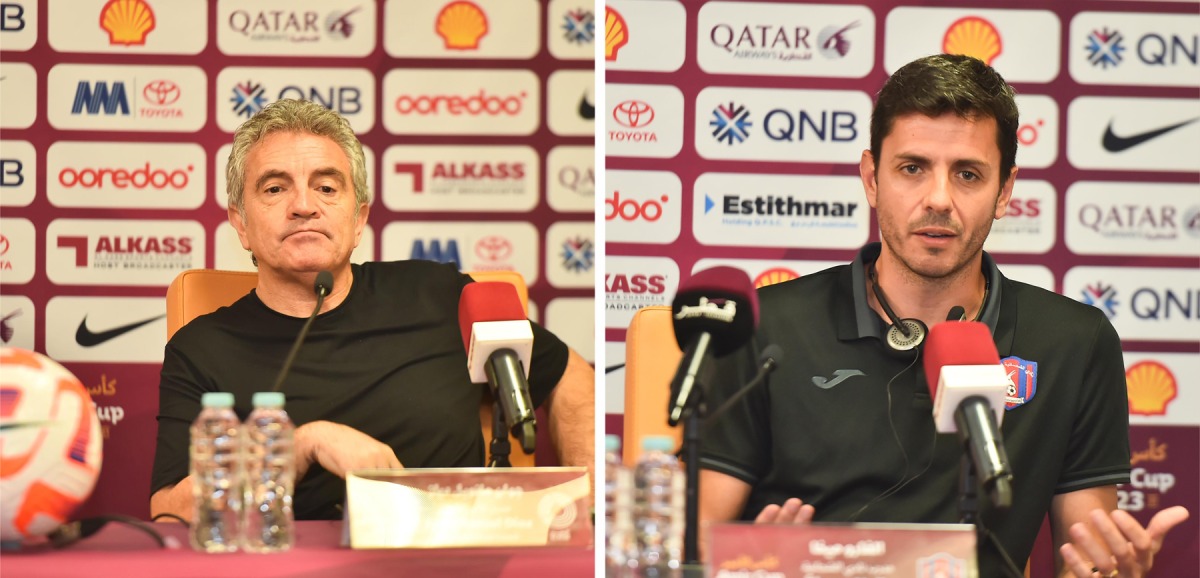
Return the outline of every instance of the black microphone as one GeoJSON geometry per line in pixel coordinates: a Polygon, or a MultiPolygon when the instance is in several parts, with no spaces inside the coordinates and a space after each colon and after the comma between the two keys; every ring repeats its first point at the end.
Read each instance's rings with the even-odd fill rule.
{"type": "Polygon", "coordinates": [[[779,363],[783,358],[783,351],[778,345],[770,344],[763,351],[759,357],[759,366],[755,376],[745,385],[714,411],[709,414],[705,421],[705,426],[711,425],[722,415],[731,409],[739,400],[760,383],[764,381],[767,376],[777,368],[779,363]]]}
{"type": "Polygon", "coordinates": [[[330,271],[322,270],[317,274],[314,284],[314,292],[317,297],[316,306],[299,333],[278,375],[272,391],[279,392],[283,382],[286,377],[311,326],[321,309],[325,297],[331,293],[333,286],[333,277],[330,271]]]}
{"type": "Polygon", "coordinates": [[[961,306],[956,305],[952,307],[949,311],[947,316],[946,321],[965,321],[965,309],[961,306]]]}
{"type": "Polygon", "coordinates": [[[711,356],[721,357],[739,348],[749,341],[757,326],[758,316],[757,294],[747,274],[739,269],[723,266],[706,270],[693,275],[680,289],[673,300],[674,328],[676,340],[685,353],[672,381],[668,420],[668,424],[674,426],[678,424],[688,406],[693,389],[709,379],[712,369],[711,356]]]}

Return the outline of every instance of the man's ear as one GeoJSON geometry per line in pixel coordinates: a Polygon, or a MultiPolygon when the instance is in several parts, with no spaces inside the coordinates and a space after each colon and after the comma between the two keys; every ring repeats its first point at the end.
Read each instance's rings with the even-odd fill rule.
{"type": "Polygon", "coordinates": [[[369,204],[365,203],[359,205],[355,226],[355,230],[354,247],[357,248],[359,244],[369,216],[369,204]]]}
{"type": "Polygon", "coordinates": [[[860,176],[868,203],[872,208],[876,208],[877,184],[877,178],[875,162],[870,150],[863,150],[860,160],[860,176]]]}
{"type": "Polygon", "coordinates": [[[994,213],[994,219],[998,220],[1004,217],[1007,211],[1007,207],[1011,199],[1018,168],[1014,166],[1011,170],[1005,182],[1000,191],[998,196],[994,213]]]}
{"type": "Polygon", "coordinates": [[[250,251],[251,249],[248,239],[244,222],[239,211],[234,207],[230,206],[227,210],[228,220],[237,233],[243,249],[250,251]]]}

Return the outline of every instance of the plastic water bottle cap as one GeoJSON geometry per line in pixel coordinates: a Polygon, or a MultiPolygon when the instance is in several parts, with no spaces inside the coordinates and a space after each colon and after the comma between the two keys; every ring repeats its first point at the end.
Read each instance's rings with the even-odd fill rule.
{"type": "Polygon", "coordinates": [[[256,408],[264,407],[273,408],[282,408],[285,404],[285,395],[281,392],[255,392],[252,397],[252,405],[256,408]]]}
{"type": "Polygon", "coordinates": [[[673,438],[669,436],[645,436],[642,441],[643,450],[648,451],[673,452],[675,443],[673,438]]]}
{"type": "Polygon", "coordinates": [[[231,408],[234,404],[234,394],[227,392],[210,392],[202,394],[201,402],[203,407],[208,408],[231,408]]]}
{"type": "Polygon", "coordinates": [[[620,450],[621,444],[620,437],[614,434],[607,434],[605,437],[605,446],[606,452],[616,452],[620,450]]]}

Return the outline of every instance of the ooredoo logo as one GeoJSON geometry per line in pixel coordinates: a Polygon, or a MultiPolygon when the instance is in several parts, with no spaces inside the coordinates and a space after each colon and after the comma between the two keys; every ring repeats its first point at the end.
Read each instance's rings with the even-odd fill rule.
{"type": "Polygon", "coordinates": [[[986,19],[976,16],[968,16],[955,21],[948,28],[943,38],[942,48],[945,53],[971,56],[991,65],[997,56],[1001,54],[1003,46],[1000,34],[996,26],[986,19]]]}
{"type": "Polygon", "coordinates": [[[110,186],[120,189],[132,188],[137,189],[156,189],[161,190],[170,188],[180,190],[188,186],[194,166],[189,164],[182,168],[170,169],[155,167],[148,161],[143,165],[130,170],[123,168],[95,167],[73,168],[67,167],[59,171],[57,178],[59,183],[68,189],[77,187],[88,189],[96,189],[110,186]]]}
{"type": "Polygon", "coordinates": [[[46,195],[55,207],[106,208],[134,208],[191,209],[200,206],[208,189],[205,171],[205,151],[200,145],[179,143],[133,143],[57,141],[47,151],[46,195]]]}
{"type": "Polygon", "coordinates": [[[618,104],[614,109],[612,115],[615,121],[622,126],[629,128],[642,128],[647,126],[652,123],[655,117],[654,109],[648,103],[638,100],[628,100],[618,104]]]}
{"type": "Polygon", "coordinates": [[[640,203],[634,199],[622,199],[620,191],[614,191],[612,196],[605,200],[606,211],[605,218],[610,221],[619,218],[624,221],[637,221],[642,220],[650,222],[656,222],[661,218],[664,212],[663,205],[669,201],[668,195],[662,195],[657,199],[648,199],[640,203]]]}
{"type": "Polygon", "coordinates": [[[477,93],[466,95],[423,94],[419,95],[404,94],[398,97],[395,104],[396,111],[403,115],[415,114],[425,116],[444,114],[455,116],[516,116],[521,114],[528,94],[523,91],[507,95],[497,95],[488,93],[486,89],[482,88],[477,93]]]}

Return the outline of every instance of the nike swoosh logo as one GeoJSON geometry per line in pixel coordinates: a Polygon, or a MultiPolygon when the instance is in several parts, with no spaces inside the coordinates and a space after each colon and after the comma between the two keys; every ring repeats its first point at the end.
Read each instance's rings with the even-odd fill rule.
{"type": "Polygon", "coordinates": [[[1111,119],[1102,138],[1102,145],[1105,150],[1116,153],[1124,151],[1194,122],[1200,118],[1195,118],[1180,123],[1128,136],[1119,136],[1113,133],[1111,119]]]}
{"type": "Polygon", "coordinates": [[[839,369],[834,372],[834,378],[830,380],[822,376],[813,376],[812,379],[813,384],[822,389],[831,389],[847,379],[856,376],[866,376],[863,372],[856,370],[839,369]]]}
{"type": "Polygon", "coordinates": [[[585,119],[590,120],[594,120],[595,114],[595,108],[593,104],[589,102],[586,95],[580,100],[578,111],[580,116],[585,119]]]}
{"type": "Polygon", "coordinates": [[[104,331],[98,332],[91,331],[87,326],[87,316],[82,320],[76,332],[76,342],[83,347],[92,347],[96,346],[165,317],[165,314],[156,316],[152,318],[132,323],[104,331]]]}

